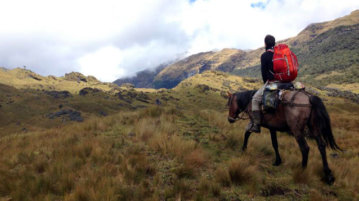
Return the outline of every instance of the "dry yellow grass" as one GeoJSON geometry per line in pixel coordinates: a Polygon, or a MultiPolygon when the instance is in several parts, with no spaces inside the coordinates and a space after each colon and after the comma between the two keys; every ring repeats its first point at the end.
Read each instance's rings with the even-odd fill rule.
{"type": "MultiPolygon", "coordinates": [[[[12,86],[19,89],[35,89],[53,91],[51,90],[60,91],[68,91],[73,94],[78,94],[80,90],[87,87],[99,89],[103,91],[115,93],[121,90],[126,89],[126,87],[120,87],[115,84],[111,83],[102,82],[98,81],[95,77],[91,76],[85,76],[79,73],[70,73],[62,77],[48,76],[42,76],[35,73],[29,70],[26,70],[21,68],[17,68],[9,70],[1,69],[0,67],[0,83],[7,85],[12,86]]],[[[158,90],[152,89],[146,89],[136,88],[135,91],[142,92],[152,93],[158,90]]]]}
{"type": "Polygon", "coordinates": [[[255,175],[257,171],[255,166],[250,164],[249,160],[244,158],[240,159],[237,158],[230,160],[228,167],[228,171],[231,181],[233,184],[242,185],[246,183],[251,182],[256,183],[256,180],[255,175]]]}
{"type": "Polygon", "coordinates": [[[249,78],[245,78],[237,76],[230,75],[230,74],[217,71],[207,71],[203,73],[196,75],[185,80],[179,84],[179,85],[174,88],[175,91],[184,90],[184,89],[189,87],[194,88],[201,88],[197,86],[199,86],[204,85],[210,87],[210,90],[225,91],[229,91],[234,92],[246,89],[260,88],[260,83],[256,82],[257,81],[249,78]]]}
{"type": "Polygon", "coordinates": [[[331,76],[342,75],[344,75],[344,73],[339,72],[335,71],[331,71],[333,72],[327,73],[324,74],[324,73],[314,78],[316,80],[326,79],[330,79],[331,76]]]}
{"type": "Polygon", "coordinates": [[[351,92],[359,94],[359,83],[353,83],[349,84],[331,84],[327,85],[327,87],[334,88],[346,91],[351,91],[351,92]]]}
{"type": "Polygon", "coordinates": [[[0,70],[0,83],[8,85],[13,86],[20,89],[33,88],[47,90],[55,90],[60,91],[65,90],[75,94],[79,92],[82,89],[86,87],[96,88],[100,89],[104,91],[109,91],[115,89],[119,87],[114,84],[110,83],[103,83],[90,76],[88,77],[84,77],[86,81],[66,79],[65,77],[59,77],[49,76],[45,77],[24,69],[18,68],[10,70],[0,70]]]}
{"type": "MultiPolygon", "coordinates": [[[[333,187],[327,187],[320,179],[321,166],[320,157],[314,142],[310,141],[311,150],[308,167],[305,171],[300,169],[300,153],[293,137],[284,134],[279,136],[280,151],[282,155],[283,165],[272,169],[271,164],[274,157],[268,132],[252,136],[246,153],[239,154],[239,148],[243,140],[242,134],[245,122],[235,125],[225,124],[225,113],[201,109],[198,114],[204,121],[217,128],[227,138],[211,140],[209,134],[202,137],[209,139],[208,145],[184,138],[176,127],[179,119],[183,118],[170,109],[162,109],[154,107],[137,112],[129,112],[103,118],[93,118],[81,124],[70,125],[60,129],[51,129],[41,132],[34,132],[19,136],[11,136],[0,139],[0,149],[7,152],[0,157],[0,177],[3,182],[0,185],[1,196],[8,196],[15,200],[23,200],[26,196],[32,200],[50,200],[56,198],[66,200],[144,200],[154,200],[170,198],[190,200],[196,198],[218,200],[230,196],[232,191],[246,198],[249,192],[253,200],[262,200],[261,195],[271,196],[271,194],[284,193],[271,197],[276,200],[282,196],[296,194],[290,189],[305,185],[304,189],[297,191],[301,196],[310,200],[336,200],[330,192],[335,192],[337,197],[355,198],[358,194],[358,181],[356,168],[359,162],[354,153],[357,148],[352,145],[358,140],[342,141],[342,135],[355,137],[355,132],[343,133],[340,128],[345,123],[335,124],[335,131],[339,144],[345,148],[352,147],[351,151],[339,154],[339,158],[331,158],[331,151],[328,152],[329,161],[337,179],[333,187]],[[222,149],[227,141],[236,141],[230,149],[222,149]],[[219,156],[213,155],[218,148],[223,152],[219,156]],[[192,187],[199,185],[198,189],[192,187]]],[[[340,118],[334,115],[334,119],[340,118]]]]}
{"type": "Polygon", "coordinates": [[[280,167],[273,167],[274,153],[268,132],[265,128],[261,134],[252,134],[249,140],[247,152],[242,152],[243,134],[247,121],[240,121],[231,125],[227,121],[226,99],[221,96],[221,92],[241,86],[245,89],[255,88],[259,84],[246,82],[244,78],[238,78],[222,73],[208,72],[193,77],[174,90],[156,91],[154,96],[164,101],[162,105],[148,105],[144,108],[138,108],[131,111],[120,111],[106,117],[90,116],[82,123],[64,124],[56,128],[35,128],[31,131],[20,133],[12,133],[0,138],[0,199],[25,200],[189,200],[234,200],[238,198],[242,200],[357,200],[359,196],[358,148],[359,142],[356,136],[359,132],[358,105],[339,98],[324,97],[332,120],[334,135],[338,143],[346,152],[327,151],[329,163],[337,180],[332,187],[321,181],[322,167],[320,155],[315,142],[308,139],[310,150],[308,168],[301,170],[301,154],[294,138],[284,133],[278,133],[279,150],[283,161],[280,167]],[[232,81],[227,86],[220,85],[226,80],[232,81]],[[204,84],[213,89],[205,90],[204,84]],[[213,79],[212,83],[206,79],[213,79]]]}

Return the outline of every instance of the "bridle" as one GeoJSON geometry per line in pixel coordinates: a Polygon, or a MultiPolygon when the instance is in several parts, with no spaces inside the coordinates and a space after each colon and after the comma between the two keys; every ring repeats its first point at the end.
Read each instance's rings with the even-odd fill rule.
{"type": "MultiPolygon", "coordinates": [[[[230,119],[232,121],[245,120],[249,119],[249,117],[245,117],[246,114],[248,114],[248,106],[245,106],[247,107],[243,110],[240,108],[236,111],[235,116],[238,116],[235,118],[229,116],[228,119],[230,119]]],[[[232,104],[234,95],[232,96],[231,97],[228,104],[229,108],[232,104]]]]}

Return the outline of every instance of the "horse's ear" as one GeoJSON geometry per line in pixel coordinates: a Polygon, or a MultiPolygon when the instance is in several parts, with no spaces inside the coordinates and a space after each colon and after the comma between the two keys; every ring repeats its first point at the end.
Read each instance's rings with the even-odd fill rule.
{"type": "Polygon", "coordinates": [[[232,95],[228,90],[227,93],[228,97],[231,97],[232,95]]]}

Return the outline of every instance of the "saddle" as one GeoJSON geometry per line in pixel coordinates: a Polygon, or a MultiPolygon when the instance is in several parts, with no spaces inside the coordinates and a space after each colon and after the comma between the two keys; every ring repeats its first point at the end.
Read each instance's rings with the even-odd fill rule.
{"type": "Polygon", "coordinates": [[[290,83],[286,83],[272,82],[274,83],[269,83],[265,88],[262,98],[262,103],[263,111],[273,113],[271,112],[275,112],[281,100],[280,99],[280,94],[285,90],[304,90],[305,88],[303,84],[299,82],[294,83],[296,84],[290,83]]]}

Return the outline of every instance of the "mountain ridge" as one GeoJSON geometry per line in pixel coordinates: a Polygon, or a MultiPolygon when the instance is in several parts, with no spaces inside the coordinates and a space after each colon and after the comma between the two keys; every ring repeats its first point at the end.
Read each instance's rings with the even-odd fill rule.
{"type": "MultiPolygon", "coordinates": [[[[243,76],[259,77],[260,73],[260,62],[259,58],[263,51],[263,46],[257,49],[244,51],[239,49],[233,49],[226,48],[222,50],[218,51],[201,52],[187,57],[166,67],[156,75],[151,84],[154,88],[172,88],[185,79],[198,73],[201,73],[206,70],[217,70],[231,73],[243,76]]],[[[331,87],[330,83],[324,81],[319,82],[321,74],[310,75],[310,68],[326,69],[322,61],[319,66],[308,65],[307,59],[314,61],[316,56],[313,56],[307,52],[322,41],[318,40],[326,33],[330,35],[332,40],[337,38],[340,33],[334,29],[344,26],[346,28],[354,26],[359,23],[359,10],[355,10],[348,15],[336,19],[331,21],[310,24],[295,36],[276,43],[287,43],[297,55],[300,63],[300,68],[304,67],[304,75],[300,70],[299,75],[299,80],[308,80],[312,84],[318,85],[323,84],[331,87]]],[[[346,83],[348,79],[344,78],[343,83],[336,83],[336,86],[343,90],[351,90],[353,83],[359,82],[358,78],[346,83]]],[[[352,34],[347,34],[344,42],[347,44],[354,43],[358,40],[355,35],[357,32],[356,28],[351,30],[352,34]]],[[[325,52],[319,58],[324,61],[328,58],[334,60],[342,56],[339,55],[330,55],[325,52]]],[[[345,60],[351,59],[347,56],[351,54],[356,55],[355,52],[359,52],[359,48],[355,48],[350,51],[346,51],[345,60]]],[[[335,68],[325,73],[336,72],[342,68],[335,68]]],[[[353,68],[357,68],[359,62],[355,60],[353,68]]],[[[347,74],[356,74],[351,69],[347,74]]],[[[313,52],[316,54],[320,52],[319,48],[314,49],[319,52],[313,52]]]]}
{"type": "Polygon", "coordinates": [[[62,91],[66,90],[72,93],[78,93],[82,89],[88,87],[97,88],[106,91],[117,90],[121,88],[113,83],[100,82],[96,77],[92,76],[84,76],[83,74],[76,72],[67,73],[61,77],[56,77],[51,75],[47,76],[43,76],[33,72],[30,70],[22,68],[16,68],[12,69],[0,68],[0,83],[7,85],[12,86],[19,89],[28,89],[51,90],[62,91]]]}

